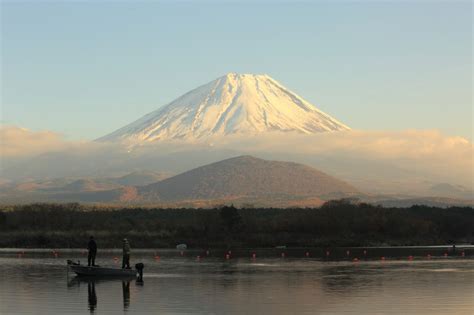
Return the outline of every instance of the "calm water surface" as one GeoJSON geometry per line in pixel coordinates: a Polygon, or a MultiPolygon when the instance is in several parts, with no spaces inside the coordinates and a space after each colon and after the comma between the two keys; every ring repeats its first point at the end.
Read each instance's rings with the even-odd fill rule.
{"type": "MultiPolygon", "coordinates": [[[[206,258],[199,261],[190,257],[170,256],[155,260],[151,254],[134,255],[135,261],[142,260],[146,264],[144,283],[139,285],[136,280],[106,279],[80,279],[66,272],[65,259],[72,258],[84,260],[83,255],[70,253],[57,258],[44,254],[25,254],[21,259],[14,254],[0,253],[0,314],[150,314],[188,314],[192,313],[211,314],[474,314],[474,259],[466,257],[405,260],[339,261],[325,261],[314,259],[278,258],[236,259],[206,258]]],[[[98,264],[114,266],[113,254],[99,256],[98,264]]]]}

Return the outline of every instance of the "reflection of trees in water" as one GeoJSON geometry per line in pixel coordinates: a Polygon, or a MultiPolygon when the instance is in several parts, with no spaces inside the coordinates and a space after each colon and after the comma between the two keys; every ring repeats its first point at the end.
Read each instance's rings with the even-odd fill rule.
{"type": "Polygon", "coordinates": [[[383,278],[375,275],[384,272],[380,270],[375,270],[372,268],[364,268],[354,263],[353,265],[341,266],[342,265],[334,266],[328,266],[321,269],[321,283],[323,287],[328,290],[346,293],[363,288],[367,286],[376,287],[382,286],[383,278]]]}
{"type": "Polygon", "coordinates": [[[237,272],[235,264],[231,262],[225,262],[221,264],[220,265],[220,274],[224,277],[219,277],[217,281],[220,287],[225,288],[231,287],[237,284],[238,280],[239,279],[233,276],[236,272],[237,272]]]}

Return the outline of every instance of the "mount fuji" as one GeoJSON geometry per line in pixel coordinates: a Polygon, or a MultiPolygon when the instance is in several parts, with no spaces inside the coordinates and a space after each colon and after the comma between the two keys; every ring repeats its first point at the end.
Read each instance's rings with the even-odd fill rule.
{"type": "Polygon", "coordinates": [[[143,142],[174,139],[197,139],[234,134],[253,135],[274,131],[287,132],[295,132],[307,134],[323,132],[349,130],[350,128],[320,110],[267,75],[260,75],[230,73],[188,92],[172,102],[117,130],[96,140],[109,142],[118,141],[143,142]]]}

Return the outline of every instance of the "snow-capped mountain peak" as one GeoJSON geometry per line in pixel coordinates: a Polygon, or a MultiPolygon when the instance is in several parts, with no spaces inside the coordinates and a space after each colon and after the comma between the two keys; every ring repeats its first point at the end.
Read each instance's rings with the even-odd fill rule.
{"type": "Polygon", "coordinates": [[[172,102],[118,130],[99,139],[101,141],[110,141],[125,140],[135,142],[150,141],[170,139],[194,139],[233,134],[253,135],[273,131],[312,133],[332,131],[349,130],[347,126],[339,122],[289,90],[267,75],[261,75],[229,73],[228,74],[195,89],[183,95],[172,102]]]}

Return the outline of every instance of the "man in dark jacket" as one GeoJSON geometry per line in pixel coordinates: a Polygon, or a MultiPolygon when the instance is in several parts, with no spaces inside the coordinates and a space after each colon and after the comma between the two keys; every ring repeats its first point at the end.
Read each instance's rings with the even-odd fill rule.
{"type": "Polygon", "coordinates": [[[95,260],[97,252],[97,245],[95,241],[93,236],[90,236],[90,240],[89,240],[87,248],[88,248],[88,266],[96,266],[95,264],[95,260]]]}

